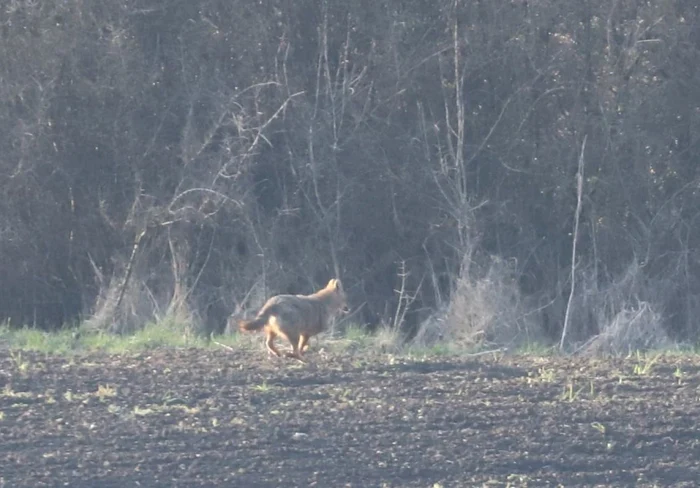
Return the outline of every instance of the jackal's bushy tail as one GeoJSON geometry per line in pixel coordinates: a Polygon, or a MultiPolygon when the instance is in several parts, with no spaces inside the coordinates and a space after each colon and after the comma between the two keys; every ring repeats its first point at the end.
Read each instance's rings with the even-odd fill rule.
{"type": "Polygon", "coordinates": [[[239,329],[242,331],[254,331],[262,329],[265,325],[267,321],[267,317],[260,317],[255,319],[247,321],[242,319],[239,323],[239,329]]]}

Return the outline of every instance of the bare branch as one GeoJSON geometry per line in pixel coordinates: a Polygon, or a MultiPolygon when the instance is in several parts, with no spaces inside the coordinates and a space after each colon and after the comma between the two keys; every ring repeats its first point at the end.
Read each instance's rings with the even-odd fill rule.
{"type": "Polygon", "coordinates": [[[571,309],[575,290],[576,278],[576,270],[577,248],[580,215],[582,206],[582,202],[585,160],[584,155],[587,138],[587,134],[583,140],[578,163],[577,182],[577,204],[575,212],[575,218],[572,247],[571,272],[571,285],[570,290],[559,347],[561,351],[564,347],[569,325],[571,309]]]}

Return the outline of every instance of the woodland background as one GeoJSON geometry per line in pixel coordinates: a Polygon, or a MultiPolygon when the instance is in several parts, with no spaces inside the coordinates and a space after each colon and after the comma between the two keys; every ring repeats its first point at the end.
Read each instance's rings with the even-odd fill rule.
{"type": "Polygon", "coordinates": [[[309,293],[334,276],[342,277],[358,321],[372,328],[385,323],[429,342],[449,335],[470,342],[559,341],[566,323],[565,345],[616,348],[672,341],[696,341],[700,326],[700,7],[695,0],[356,0],[93,0],[4,0],[0,16],[0,321],[49,329],[80,322],[105,330],[130,332],[148,321],[173,318],[200,332],[222,332],[230,315],[251,314],[270,293],[309,293]]]}

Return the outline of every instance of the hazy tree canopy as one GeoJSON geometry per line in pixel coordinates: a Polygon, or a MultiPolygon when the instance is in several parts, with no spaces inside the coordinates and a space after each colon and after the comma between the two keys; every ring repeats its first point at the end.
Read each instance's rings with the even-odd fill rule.
{"type": "Polygon", "coordinates": [[[572,341],[598,334],[623,314],[651,309],[672,336],[695,339],[700,308],[699,253],[700,224],[700,6],[689,0],[575,2],[495,0],[265,2],[202,0],[43,1],[11,0],[0,11],[0,320],[50,327],[90,318],[115,330],[129,330],[146,321],[178,314],[206,331],[221,330],[228,315],[254,307],[272,292],[308,293],[335,275],[342,277],[361,320],[371,325],[390,320],[403,305],[409,330],[447,307],[462,317],[517,305],[518,313],[497,320],[521,324],[528,315],[553,339],[560,334],[566,306],[573,309],[572,341]],[[580,197],[576,261],[572,263],[575,211],[580,197]],[[503,284],[477,304],[479,285],[503,284]],[[581,194],[577,193],[578,160],[584,161],[581,194]],[[470,295],[461,312],[454,307],[458,294],[470,295]]]}

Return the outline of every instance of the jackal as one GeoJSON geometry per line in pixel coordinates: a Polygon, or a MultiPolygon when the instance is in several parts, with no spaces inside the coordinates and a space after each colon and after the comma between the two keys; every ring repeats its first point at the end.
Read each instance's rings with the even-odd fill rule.
{"type": "Polygon", "coordinates": [[[340,313],[348,313],[347,300],[340,279],[331,279],[325,288],[310,295],[278,295],[271,298],[264,304],[255,319],[249,321],[243,320],[239,322],[240,331],[255,331],[263,329],[266,337],[266,346],[269,353],[282,356],[273,343],[277,335],[287,339],[292,344],[292,352],[284,355],[303,361],[302,354],[307,345],[310,338],[326,329],[331,318],[340,313]]]}

